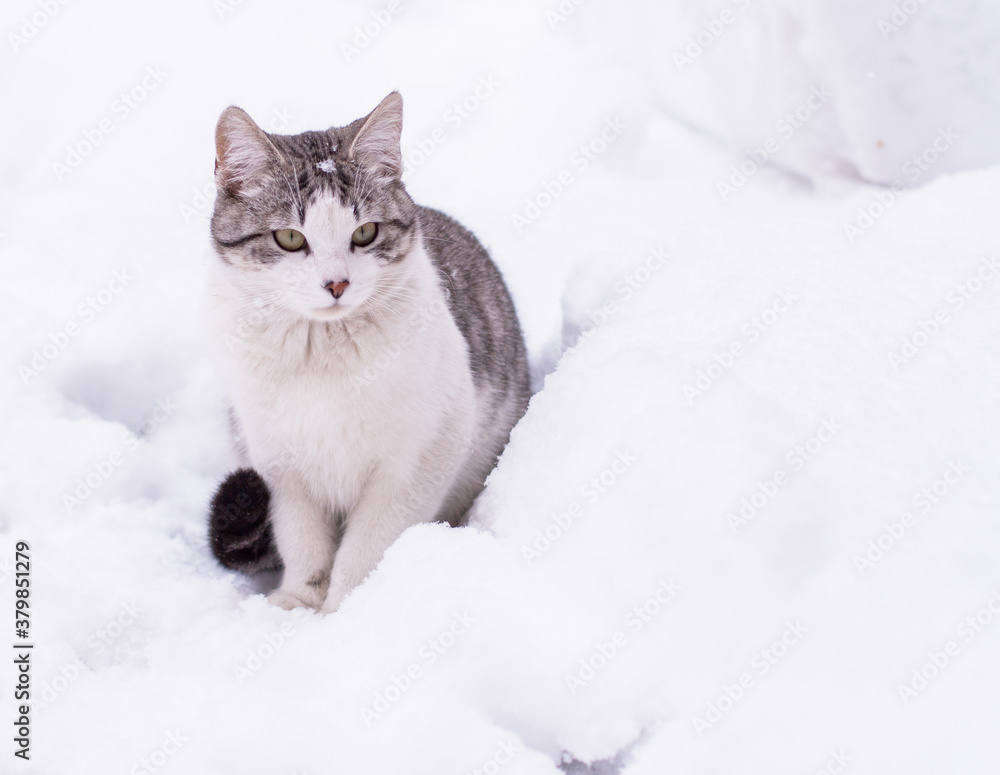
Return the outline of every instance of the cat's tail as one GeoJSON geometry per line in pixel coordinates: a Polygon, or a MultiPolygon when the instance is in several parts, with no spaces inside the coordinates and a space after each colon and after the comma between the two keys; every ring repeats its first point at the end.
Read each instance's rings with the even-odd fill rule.
{"type": "Polygon", "coordinates": [[[274,541],[269,513],[270,493],[265,482],[256,471],[250,468],[243,468],[229,474],[216,490],[210,506],[209,535],[211,548],[215,556],[224,567],[249,573],[282,568],[282,563],[274,541]]]}

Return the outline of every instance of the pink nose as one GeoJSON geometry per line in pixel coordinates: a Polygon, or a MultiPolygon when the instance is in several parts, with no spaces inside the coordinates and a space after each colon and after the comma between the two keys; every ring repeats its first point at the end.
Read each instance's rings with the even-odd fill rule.
{"type": "Polygon", "coordinates": [[[332,281],[325,284],[324,288],[328,290],[335,299],[339,299],[343,294],[349,285],[349,281],[345,279],[337,282],[332,281]]]}

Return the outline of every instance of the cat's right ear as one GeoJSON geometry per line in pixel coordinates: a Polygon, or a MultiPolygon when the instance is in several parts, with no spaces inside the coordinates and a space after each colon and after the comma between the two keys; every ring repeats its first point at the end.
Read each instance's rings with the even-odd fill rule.
{"type": "Polygon", "coordinates": [[[218,188],[234,196],[245,194],[258,185],[262,176],[278,162],[278,152],[265,133],[244,110],[231,105],[224,110],[219,119],[215,133],[216,147],[215,175],[218,188]]]}

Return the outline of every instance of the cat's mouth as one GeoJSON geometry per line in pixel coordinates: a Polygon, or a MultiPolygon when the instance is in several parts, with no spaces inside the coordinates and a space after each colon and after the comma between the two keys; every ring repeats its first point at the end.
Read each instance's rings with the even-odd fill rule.
{"type": "Polygon", "coordinates": [[[335,301],[334,303],[324,307],[320,307],[312,308],[309,312],[309,316],[315,319],[327,321],[337,319],[345,316],[353,310],[353,307],[335,301]]]}
{"type": "Polygon", "coordinates": [[[348,302],[341,298],[330,299],[330,303],[323,306],[317,306],[309,308],[304,312],[305,316],[315,320],[326,321],[339,320],[354,314],[359,309],[364,306],[368,296],[359,289],[351,289],[355,291],[348,302]]]}

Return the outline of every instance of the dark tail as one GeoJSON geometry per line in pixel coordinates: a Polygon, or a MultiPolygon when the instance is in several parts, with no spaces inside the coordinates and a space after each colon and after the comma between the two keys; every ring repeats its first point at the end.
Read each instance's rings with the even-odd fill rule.
{"type": "Polygon", "coordinates": [[[282,568],[282,563],[274,542],[269,513],[270,494],[266,484],[254,469],[244,468],[231,473],[218,487],[211,502],[209,535],[212,551],[221,564],[228,568],[249,573],[282,568]]]}

